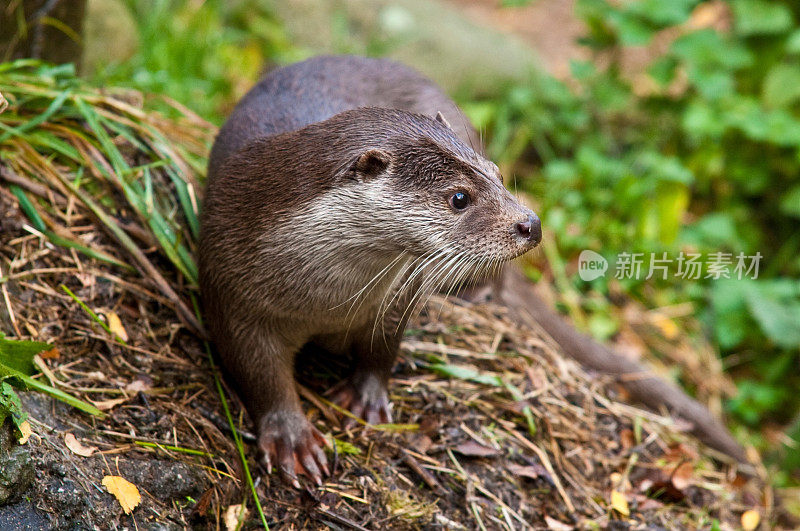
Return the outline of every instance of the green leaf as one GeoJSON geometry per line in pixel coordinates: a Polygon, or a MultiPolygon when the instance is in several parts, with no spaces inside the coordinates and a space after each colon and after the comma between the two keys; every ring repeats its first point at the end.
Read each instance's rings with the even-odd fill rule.
{"type": "Polygon", "coordinates": [[[772,67],[764,80],[762,90],[762,97],[765,104],[772,107],[782,107],[792,103],[800,98],[800,66],[792,64],[787,64],[781,63],[772,67]]]}
{"type": "Polygon", "coordinates": [[[640,0],[635,2],[631,2],[625,5],[626,11],[641,17],[660,27],[665,27],[680,24],[686,21],[689,17],[694,6],[698,4],[700,0],[640,0]]]}
{"type": "Polygon", "coordinates": [[[608,17],[609,22],[616,28],[620,41],[623,45],[632,46],[647,45],[656,33],[657,29],[634,14],[627,13],[622,11],[612,11],[608,17]]]}
{"type": "Polygon", "coordinates": [[[0,380],[3,384],[16,382],[23,387],[40,391],[83,411],[98,416],[105,416],[102,412],[95,407],[60,390],[40,382],[30,377],[34,371],[33,356],[52,347],[48,344],[40,342],[6,340],[0,333],[0,380]]]}
{"type": "Polygon", "coordinates": [[[734,0],[731,2],[735,23],[735,30],[738,35],[744,36],[777,34],[790,30],[794,22],[791,11],[787,5],[773,0],[734,0]]]}
{"type": "Polygon", "coordinates": [[[21,424],[27,419],[27,414],[23,409],[19,397],[12,387],[7,382],[3,381],[0,384],[0,425],[2,425],[7,417],[11,415],[12,420],[18,431],[21,424]]]}
{"type": "Polygon", "coordinates": [[[674,79],[677,65],[677,61],[672,57],[668,56],[664,56],[653,62],[648,69],[648,75],[662,87],[666,87],[674,79]]]}
{"type": "Polygon", "coordinates": [[[749,281],[741,281],[729,279],[720,279],[712,284],[711,295],[711,305],[713,313],[713,326],[714,336],[722,349],[731,349],[740,344],[747,336],[749,329],[752,325],[746,305],[745,292],[749,281]]]}
{"type": "Polygon", "coordinates": [[[698,139],[717,139],[721,137],[726,129],[726,124],[721,118],[716,109],[704,102],[697,101],[689,104],[685,110],[682,117],[682,129],[692,137],[698,139]]]}
{"type": "Polygon", "coordinates": [[[753,61],[753,57],[749,50],[740,43],[724,37],[713,29],[703,29],[685,35],[675,40],[671,47],[671,51],[679,58],[696,67],[712,71],[716,69],[737,70],[750,65],[753,61]]]}
{"type": "Polygon", "coordinates": [[[499,375],[491,373],[483,373],[474,368],[458,365],[436,363],[429,366],[433,371],[448,377],[489,385],[502,387],[503,383],[499,375]]]}
{"type": "Polygon", "coordinates": [[[698,246],[702,248],[717,248],[724,247],[731,248],[736,248],[741,241],[741,239],[736,227],[736,223],[731,214],[724,212],[712,212],[698,220],[686,229],[685,234],[686,243],[690,243],[698,246]]]}
{"type": "Polygon", "coordinates": [[[335,438],[332,438],[337,452],[341,455],[359,455],[362,453],[361,449],[349,442],[335,438]]]}
{"type": "Polygon", "coordinates": [[[796,54],[800,54],[800,28],[791,33],[787,39],[785,43],[785,49],[786,53],[792,55],[796,54]]]}
{"type": "Polygon", "coordinates": [[[688,79],[697,90],[706,98],[710,100],[717,100],[734,93],[734,82],[733,77],[730,73],[723,71],[718,71],[708,68],[693,67],[688,70],[688,79]]]}
{"type": "Polygon", "coordinates": [[[738,391],[736,395],[730,402],[728,407],[745,421],[751,424],[755,424],[759,422],[763,414],[774,410],[780,406],[787,398],[785,389],[777,388],[770,384],[766,384],[750,380],[743,380],[737,384],[738,391]]]}
{"type": "Polygon", "coordinates": [[[2,333],[0,333],[0,366],[4,366],[18,372],[26,375],[30,375],[34,373],[35,369],[33,361],[34,356],[38,353],[53,348],[48,343],[29,341],[18,341],[5,339],[2,333]]]}
{"type": "Polygon", "coordinates": [[[792,293],[792,286],[790,282],[773,281],[769,283],[765,282],[756,283],[754,289],[747,290],[746,297],[749,310],[766,336],[779,346],[786,348],[797,348],[800,344],[800,299],[797,292],[792,293]],[[790,288],[785,290],[783,286],[790,288]]]}
{"type": "Polygon", "coordinates": [[[570,71],[572,75],[576,80],[583,81],[589,80],[597,74],[597,69],[595,65],[592,61],[588,61],[570,60],[569,65],[570,71]]]}
{"type": "Polygon", "coordinates": [[[800,218],[800,186],[795,186],[781,199],[780,206],[780,211],[789,216],[800,218]]]}
{"type": "Polygon", "coordinates": [[[596,339],[600,341],[605,341],[616,333],[619,329],[619,325],[617,321],[609,315],[605,313],[598,312],[593,314],[588,321],[588,328],[591,335],[596,339]]]}

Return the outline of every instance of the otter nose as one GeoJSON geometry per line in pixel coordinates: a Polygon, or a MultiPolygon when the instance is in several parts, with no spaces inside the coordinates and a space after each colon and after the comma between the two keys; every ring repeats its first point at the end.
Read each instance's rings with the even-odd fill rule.
{"type": "Polygon", "coordinates": [[[525,220],[515,223],[514,228],[514,233],[519,237],[534,244],[538,244],[542,238],[541,224],[540,220],[536,214],[531,212],[525,220]]]}

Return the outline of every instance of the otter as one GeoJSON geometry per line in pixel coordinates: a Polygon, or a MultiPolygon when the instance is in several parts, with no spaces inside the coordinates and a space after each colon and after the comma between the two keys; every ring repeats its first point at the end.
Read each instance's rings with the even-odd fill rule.
{"type": "Polygon", "coordinates": [[[201,294],[208,327],[225,372],[257,425],[258,445],[268,470],[275,465],[283,477],[298,488],[297,473],[303,473],[317,484],[329,473],[323,437],[304,415],[294,383],[294,355],[308,342],[323,347],[324,351],[352,356],[352,376],[337,387],[334,401],[371,424],[392,422],[387,386],[402,334],[410,314],[426,294],[489,277],[504,263],[534,248],[541,240],[540,220],[505,188],[498,167],[484,157],[478,136],[458,107],[433,82],[410,68],[388,60],[346,56],[321,56],[271,71],[241,100],[219,132],[211,152],[203,212],[199,261],[201,294]]]}

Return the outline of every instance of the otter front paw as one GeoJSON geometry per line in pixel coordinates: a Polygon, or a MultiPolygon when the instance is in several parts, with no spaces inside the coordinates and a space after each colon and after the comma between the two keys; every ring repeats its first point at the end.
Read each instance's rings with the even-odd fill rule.
{"type": "MultiPolygon", "coordinates": [[[[341,407],[347,409],[356,416],[371,424],[383,424],[392,422],[391,405],[388,399],[387,387],[380,377],[373,374],[359,375],[357,374],[334,389],[333,394],[333,401],[341,407]]],[[[352,424],[352,418],[346,424],[352,424]]]]}
{"type": "Polygon", "coordinates": [[[259,424],[259,434],[258,445],[267,468],[271,472],[273,462],[283,479],[290,483],[296,488],[301,488],[296,475],[298,470],[306,475],[318,486],[322,484],[322,477],[329,475],[327,459],[322,447],[328,444],[323,436],[305,417],[302,412],[292,413],[281,412],[264,415],[259,424]]]}

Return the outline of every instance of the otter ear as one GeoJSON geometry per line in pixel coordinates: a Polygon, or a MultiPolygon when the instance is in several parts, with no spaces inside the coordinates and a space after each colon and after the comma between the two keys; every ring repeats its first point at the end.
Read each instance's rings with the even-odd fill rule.
{"type": "Polygon", "coordinates": [[[442,113],[439,111],[434,119],[438,122],[444,125],[448,128],[452,130],[452,126],[447,121],[444,117],[442,113]]]}
{"type": "Polygon", "coordinates": [[[390,154],[384,151],[377,149],[369,149],[360,155],[353,164],[352,169],[355,174],[361,178],[368,179],[375,177],[385,171],[387,167],[391,164],[392,158],[390,154]]]}

